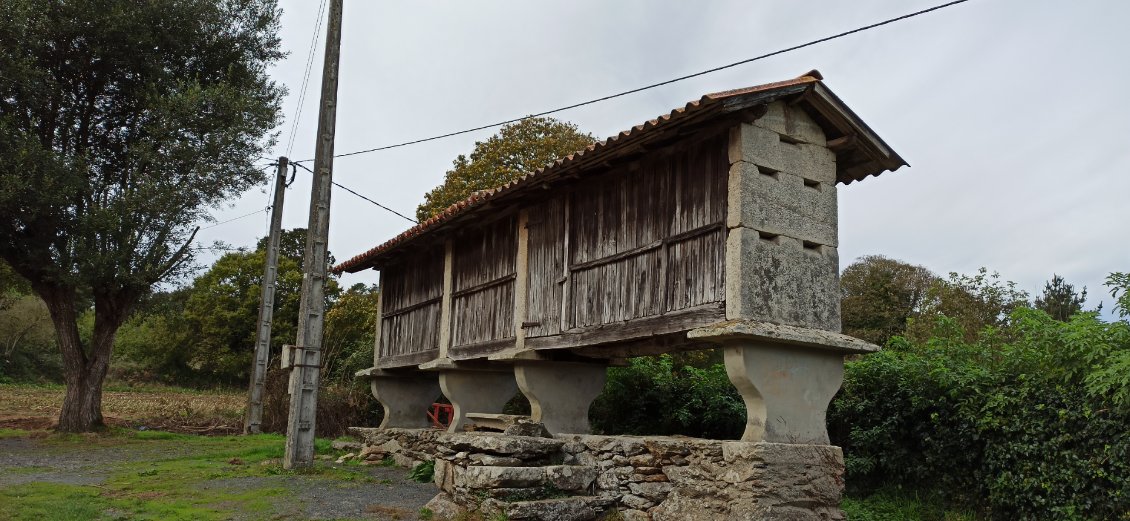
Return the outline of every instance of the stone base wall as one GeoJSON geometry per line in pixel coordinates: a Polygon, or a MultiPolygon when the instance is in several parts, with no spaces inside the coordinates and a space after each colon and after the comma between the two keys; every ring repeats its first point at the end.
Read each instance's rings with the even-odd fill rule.
{"type": "Polygon", "coordinates": [[[428,428],[420,429],[396,428],[367,428],[353,427],[348,430],[360,439],[362,444],[358,457],[363,463],[376,464],[390,458],[399,466],[411,468],[421,463],[435,460],[436,438],[445,431],[428,428]]]}
{"type": "Polygon", "coordinates": [[[623,519],[681,520],[686,519],[722,520],[837,520],[845,518],[839,507],[843,485],[843,457],[839,446],[807,445],[710,440],[675,437],[655,437],[563,435],[564,463],[596,467],[595,494],[615,500],[623,519]]]}
{"type": "Polygon", "coordinates": [[[676,437],[562,435],[552,438],[491,433],[450,433],[428,429],[353,429],[363,440],[362,458],[378,462],[389,456],[400,465],[411,466],[427,460],[435,460],[435,481],[440,490],[429,506],[441,520],[466,511],[478,511],[488,516],[503,514],[515,521],[525,519],[589,520],[606,518],[631,520],[776,520],[805,521],[844,520],[839,507],[844,473],[841,449],[832,446],[710,440],[676,437]]]}

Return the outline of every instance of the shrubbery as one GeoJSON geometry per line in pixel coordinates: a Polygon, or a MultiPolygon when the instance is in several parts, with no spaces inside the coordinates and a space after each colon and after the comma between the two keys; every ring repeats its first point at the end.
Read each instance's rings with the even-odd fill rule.
{"type": "Polygon", "coordinates": [[[964,340],[965,332],[947,317],[938,318],[932,337],[921,344],[893,338],[884,351],[847,364],[844,386],[828,415],[833,442],[844,447],[848,473],[847,484],[858,492],[897,484],[902,487],[940,492],[951,501],[979,507],[996,519],[1130,519],[1130,409],[1120,397],[1128,392],[1124,376],[1109,372],[1130,354],[1130,324],[1124,321],[1105,324],[1093,314],[1078,314],[1068,322],[1058,322],[1042,311],[1022,308],[1015,310],[1001,328],[987,328],[973,341],[964,340]]]}
{"type": "Polygon", "coordinates": [[[590,411],[590,418],[595,431],[608,434],[639,434],[662,435],[679,434],[705,438],[732,439],[740,437],[745,424],[745,407],[736,389],[730,384],[723,364],[714,363],[705,368],[695,367],[679,356],[662,355],[632,359],[628,367],[610,368],[604,391],[596,400],[590,411]]]}

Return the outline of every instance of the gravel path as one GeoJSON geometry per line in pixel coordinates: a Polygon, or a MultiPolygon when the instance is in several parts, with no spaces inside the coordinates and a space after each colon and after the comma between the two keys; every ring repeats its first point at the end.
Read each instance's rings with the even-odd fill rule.
{"type": "MultiPolygon", "coordinates": [[[[285,501],[276,502],[274,513],[233,513],[232,519],[397,519],[402,520],[415,519],[418,511],[436,494],[435,485],[428,483],[422,484],[406,480],[407,469],[392,467],[363,467],[358,469],[362,479],[351,481],[338,480],[321,475],[284,474],[273,476],[254,476],[214,479],[197,485],[204,490],[216,489],[228,492],[264,488],[283,488],[289,492],[285,501]]],[[[35,482],[54,483],[85,486],[97,486],[103,484],[119,464],[190,455],[193,447],[168,443],[100,446],[96,444],[77,446],[61,446],[33,438],[0,438],[0,488],[35,482]]]]}

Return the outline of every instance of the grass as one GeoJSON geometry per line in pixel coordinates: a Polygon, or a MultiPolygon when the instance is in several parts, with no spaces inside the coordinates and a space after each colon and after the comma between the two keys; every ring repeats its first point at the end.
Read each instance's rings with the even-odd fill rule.
{"type": "Polygon", "coordinates": [[[882,490],[865,497],[843,497],[842,508],[850,520],[855,521],[976,521],[980,519],[972,512],[956,509],[947,506],[937,497],[925,497],[909,491],[890,489],[882,490]]]}
{"type": "MultiPolygon", "coordinates": [[[[160,454],[159,458],[115,462],[105,482],[95,486],[31,483],[0,487],[0,504],[5,505],[2,517],[15,521],[123,519],[151,520],[221,520],[235,516],[250,519],[278,519],[274,506],[279,499],[292,494],[276,476],[300,475],[325,487],[360,480],[373,481],[361,468],[320,466],[304,471],[287,471],[279,465],[284,449],[284,437],[276,435],[206,437],[163,432],[111,429],[108,433],[97,435],[43,435],[39,442],[48,445],[51,450],[88,450],[92,447],[122,447],[160,454]]],[[[329,453],[331,440],[316,441],[318,452],[329,453]]]]}
{"type": "Polygon", "coordinates": [[[31,433],[28,431],[21,429],[0,428],[0,439],[9,438],[28,437],[31,433]]]}

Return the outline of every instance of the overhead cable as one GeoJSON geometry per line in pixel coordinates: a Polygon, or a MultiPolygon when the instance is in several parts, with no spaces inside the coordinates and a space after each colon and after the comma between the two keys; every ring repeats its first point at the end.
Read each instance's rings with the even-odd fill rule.
{"type": "Polygon", "coordinates": [[[270,210],[270,206],[267,207],[238,217],[237,217],[217,223],[204,227],[200,228],[200,230],[205,230],[219,226],[242,219],[256,215],[260,213],[265,212],[270,210]]]}
{"type": "MultiPolygon", "coordinates": [[[[345,157],[392,149],[441,139],[506,125],[529,119],[553,114],[667,85],[787,53],[833,40],[925,14],[969,1],[970,0],[955,0],[950,2],[829,36],[790,47],[691,74],[604,96],[525,116],[425,138],[334,155],[335,158],[345,157]]],[[[314,159],[304,159],[295,162],[308,162],[314,159]]]]}
{"type": "Polygon", "coordinates": [[[297,102],[294,119],[291,130],[285,155],[289,156],[292,151],[303,107],[303,103],[307,90],[318,40],[321,33],[320,29],[322,18],[327,0],[322,0],[319,6],[317,15],[314,19],[314,29],[309,50],[303,78],[297,102]]]}
{"type": "MultiPolygon", "coordinates": [[[[402,214],[386,206],[339,183],[333,180],[332,184],[347,191],[352,194],[373,204],[404,219],[416,224],[418,224],[418,221],[402,214]]],[[[291,164],[297,165],[302,168],[313,174],[313,170],[300,163],[295,162],[291,164]]]]}

